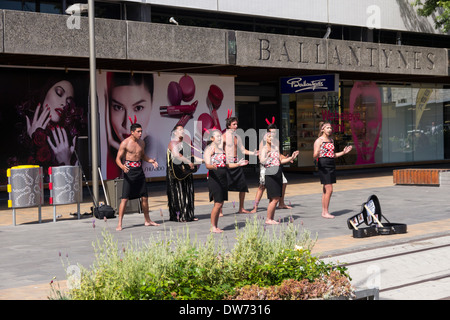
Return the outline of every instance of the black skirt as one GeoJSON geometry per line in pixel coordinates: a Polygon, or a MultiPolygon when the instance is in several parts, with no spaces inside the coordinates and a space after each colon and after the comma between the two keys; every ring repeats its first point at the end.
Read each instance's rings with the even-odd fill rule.
{"type": "Polygon", "coordinates": [[[124,173],[124,178],[122,194],[122,199],[127,199],[131,200],[143,197],[148,197],[145,174],[144,173],[142,167],[130,167],[128,173],[124,173]]]}
{"type": "Polygon", "coordinates": [[[244,172],[242,167],[235,167],[237,168],[228,169],[228,191],[249,192],[245,177],[244,172]]]}
{"type": "Polygon", "coordinates": [[[280,166],[273,166],[265,169],[265,185],[267,192],[267,197],[270,199],[283,196],[282,195],[282,187],[283,183],[282,174],[282,167],[280,166]]]}
{"type": "Polygon", "coordinates": [[[324,157],[320,157],[318,163],[318,171],[321,183],[322,184],[331,184],[336,183],[336,178],[335,169],[336,167],[334,158],[324,157]]]}
{"type": "Polygon", "coordinates": [[[169,211],[170,221],[194,221],[194,189],[193,176],[191,173],[183,179],[178,179],[171,168],[173,159],[169,155],[168,164],[166,170],[166,178],[167,194],[169,211]]]}
{"type": "Polygon", "coordinates": [[[215,170],[209,170],[209,174],[207,184],[208,185],[210,201],[212,201],[220,203],[228,200],[228,187],[227,168],[223,167],[220,167],[215,170]]]}

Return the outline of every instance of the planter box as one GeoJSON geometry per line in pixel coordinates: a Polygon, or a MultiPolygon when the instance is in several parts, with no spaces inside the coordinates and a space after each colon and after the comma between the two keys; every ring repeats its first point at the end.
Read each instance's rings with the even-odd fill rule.
{"type": "Polygon", "coordinates": [[[407,185],[423,185],[440,186],[441,182],[440,175],[449,171],[448,169],[402,169],[398,170],[393,170],[393,180],[394,184],[407,185]]]}

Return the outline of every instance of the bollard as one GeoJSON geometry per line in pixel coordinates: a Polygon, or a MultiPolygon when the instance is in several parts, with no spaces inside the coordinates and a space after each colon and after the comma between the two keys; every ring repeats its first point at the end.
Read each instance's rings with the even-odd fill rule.
{"type": "Polygon", "coordinates": [[[44,201],[43,186],[43,172],[42,167],[35,165],[20,165],[22,166],[17,166],[7,169],[8,184],[7,189],[9,194],[8,207],[13,209],[13,225],[16,226],[16,208],[22,208],[33,207],[38,206],[38,215],[39,223],[41,223],[41,207],[44,201]]]}
{"type": "Polygon", "coordinates": [[[49,167],[48,171],[50,178],[49,188],[50,190],[50,204],[53,205],[53,221],[56,222],[56,206],[66,204],[77,204],[77,211],[78,219],[80,219],[80,204],[82,200],[82,176],[80,166],[58,166],[56,167],[49,167]]]}

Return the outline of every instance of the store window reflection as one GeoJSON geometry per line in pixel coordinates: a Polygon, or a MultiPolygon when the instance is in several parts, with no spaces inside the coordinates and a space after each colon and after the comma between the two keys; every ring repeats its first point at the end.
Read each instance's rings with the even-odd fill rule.
{"type": "Polygon", "coordinates": [[[311,146],[317,136],[317,126],[320,121],[329,121],[333,125],[335,148],[339,151],[347,145],[353,145],[353,151],[340,159],[338,165],[364,165],[396,163],[415,163],[423,161],[438,161],[450,158],[450,90],[434,84],[389,83],[341,80],[339,92],[292,94],[281,100],[286,105],[284,110],[289,110],[288,127],[285,148],[293,148],[295,143],[300,153],[299,162],[293,165],[302,168],[314,168],[311,146]]]}
{"type": "Polygon", "coordinates": [[[350,123],[353,141],[357,154],[356,164],[370,164],[375,163],[375,152],[377,151],[382,125],[381,95],[379,89],[375,83],[371,82],[356,82],[350,92],[350,99],[349,112],[352,116],[350,123]]]}

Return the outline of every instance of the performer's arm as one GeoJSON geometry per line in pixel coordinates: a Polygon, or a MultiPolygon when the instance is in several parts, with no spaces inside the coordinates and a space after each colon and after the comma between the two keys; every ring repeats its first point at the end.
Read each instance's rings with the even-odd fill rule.
{"type": "Polygon", "coordinates": [[[122,158],[125,154],[126,150],[125,145],[125,141],[123,141],[119,146],[119,147],[116,158],[116,163],[118,167],[126,173],[129,171],[129,168],[125,166],[122,162],[122,158]]]}
{"type": "Polygon", "coordinates": [[[144,161],[145,161],[152,164],[154,168],[157,168],[158,167],[158,163],[157,163],[156,159],[150,158],[144,153],[143,157],[144,161]]]}
{"type": "Polygon", "coordinates": [[[346,146],[343,151],[336,153],[335,152],[335,157],[340,157],[348,153],[352,150],[352,146],[346,146]]]}
{"type": "Polygon", "coordinates": [[[211,155],[212,149],[211,147],[207,147],[204,152],[204,159],[205,165],[208,170],[216,170],[217,168],[217,166],[213,164],[211,164],[211,155]]]}
{"type": "Polygon", "coordinates": [[[154,168],[156,168],[158,167],[158,163],[157,163],[156,159],[150,158],[145,154],[145,142],[142,141],[142,159],[147,162],[152,164],[154,168]]]}
{"type": "Polygon", "coordinates": [[[267,148],[268,147],[264,146],[259,154],[259,158],[261,163],[264,165],[267,160],[268,156],[267,148]]]}
{"type": "Polygon", "coordinates": [[[286,157],[282,155],[280,155],[280,162],[281,164],[285,164],[293,161],[298,156],[299,152],[300,151],[294,151],[290,157],[286,157]]]}
{"type": "Polygon", "coordinates": [[[254,151],[250,151],[246,149],[245,148],[242,142],[242,140],[238,135],[237,137],[237,146],[243,154],[248,155],[253,155],[257,156],[259,155],[259,151],[255,149],[254,151]]]}
{"type": "Polygon", "coordinates": [[[240,159],[242,160],[240,160],[236,163],[227,163],[227,167],[230,168],[236,168],[242,166],[244,166],[248,164],[248,160],[240,159]]]}
{"type": "Polygon", "coordinates": [[[183,163],[188,164],[191,168],[191,170],[194,166],[193,163],[181,154],[179,153],[178,148],[176,148],[174,144],[171,142],[169,145],[169,149],[171,152],[174,159],[174,163],[176,164],[180,164],[183,163]]]}
{"type": "Polygon", "coordinates": [[[314,142],[314,146],[313,159],[317,159],[319,157],[320,151],[320,146],[323,140],[321,139],[323,138],[319,138],[314,142]]]}

